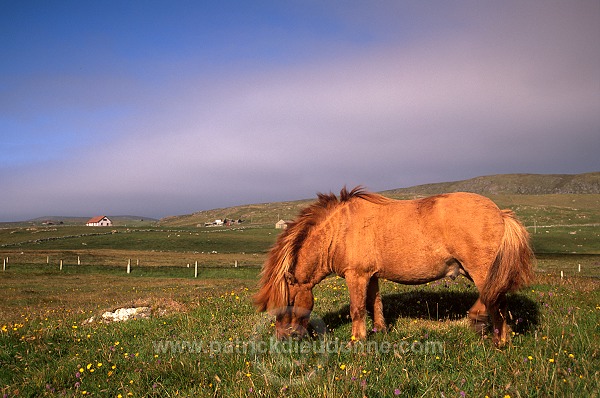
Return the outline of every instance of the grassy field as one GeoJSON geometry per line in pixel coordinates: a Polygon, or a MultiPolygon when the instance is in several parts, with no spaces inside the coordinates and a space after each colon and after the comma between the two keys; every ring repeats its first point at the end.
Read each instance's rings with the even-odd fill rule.
{"type": "Polygon", "coordinates": [[[279,343],[273,340],[272,318],[255,312],[251,300],[263,260],[277,233],[271,226],[248,225],[242,228],[199,228],[164,226],[107,229],[71,226],[14,228],[0,229],[0,257],[10,259],[0,278],[0,391],[4,396],[199,397],[499,397],[598,396],[600,381],[600,230],[589,221],[598,215],[591,210],[570,212],[559,205],[540,211],[522,202],[513,208],[529,220],[539,217],[536,228],[530,228],[538,257],[536,284],[510,296],[509,307],[514,334],[512,344],[500,352],[487,340],[472,334],[464,318],[478,294],[467,279],[443,280],[421,286],[404,286],[386,282],[382,286],[388,334],[372,333],[366,342],[349,349],[346,344],[351,334],[347,290],[343,280],[332,276],[315,288],[316,303],[312,321],[319,334],[307,341],[279,343]],[[119,323],[100,322],[103,312],[131,306],[150,306],[152,317],[119,323]],[[195,261],[199,262],[198,278],[194,278],[195,261]],[[125,273],[128,260],[132,265],[130,274],[125,273]],[[585,223],[577,215],[586,215],[585,223]]]}

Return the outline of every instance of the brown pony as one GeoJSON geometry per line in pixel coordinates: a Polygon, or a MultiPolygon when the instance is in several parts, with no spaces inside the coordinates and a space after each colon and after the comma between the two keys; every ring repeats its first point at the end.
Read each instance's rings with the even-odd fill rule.
{"type": "Polygon", "coordinates": [[[490,199],[471,193],[451,193],[414,200],[398,201],[365,191],[360,186],[349,192],[344,187],[339,199],[333,194],[318,194],[318,201],[304,209],[293,223],[279,236],[264,265],[260,281],[260,289],[254,299],[259,311],[268,311],[276,315],[276,333],[279,338],[294,336],[302,337],[305,332],[313,306],[312,288],[332,272],[346,279],[350,297],[350,312],[352,320],[352,338],[358,340],[366,338],[365,316],[368,310],[373,316],[374,328],[379,331],[386,328],[378,282],[381,278],[404,284],[421,284],[442,278],[463,275],[475,283],[480,295],[468,313],[472,326],[481,333],[489,314],[493,329],[493,341],[498,347],[503,345],[510,339],[506,322],[506,293],[527,285],[533,278],[533,256],[527,231],[510,210],[500,210],[490,199]]]}

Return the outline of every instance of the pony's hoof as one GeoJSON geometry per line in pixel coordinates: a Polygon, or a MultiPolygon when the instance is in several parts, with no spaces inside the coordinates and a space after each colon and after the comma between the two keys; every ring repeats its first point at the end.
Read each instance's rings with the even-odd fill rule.
{"type": "Polygon", "coordinates": [[[351,340],[346,344],[346,348],[351,348],[357,345],[362,343],[366,338],[358,338],[353,335],[351,338],[351,340]]]}
{"type": "Polygon", "coordinates": [[[508,342],[505,340],[497,340],[499,341],[494,341],[494,347],[500,350],[504,348],[508,345],[508,342]]]}
{"type": "Polygon", "coordinates": [[[487,313],[478,313],[476,314],[468,313],[468,318],[470,327],[475,333],[483,336],[486,332],[489,326],[488,320],[489,320],[487,313]]]}
{"type": "Polygon", "coordinates": [[[382,325],[378,326],[374,326],[372,330],[373,333],[380,333],[387,334],[387,328],[385,325],[382,325]]]}
{"type": "Polygon", "coordinates": [[[508,336],[506,337],[501,338],[500,336],[496,335],[494,335],[492,340],[494,344],[494,346],[498,349],[502,349],[506,347],[510,342],[510,338],[508,336]]]}
{"type": "Polygon", "coordinates": [[[470,319],[470,323],[469,325],[472,330],[477,334],[482,336],[485,335],[489,325],[488,323],[481,321],[470,319]]]}
{"type": "Polygon", "coordinates": [[[345,349],[348,350],[352,350],[358,343],[358,341],[356,340],[352,340],[348,342],[347,342],[345,346],[345,349]]]}

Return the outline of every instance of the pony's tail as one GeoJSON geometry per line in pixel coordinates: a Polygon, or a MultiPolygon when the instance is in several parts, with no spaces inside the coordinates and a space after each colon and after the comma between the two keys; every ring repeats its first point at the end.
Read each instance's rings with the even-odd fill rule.
{"type": "Polygon", "coordinates": [[[514,214],[511,210],[502,210],[502,215],[504,223],[504,234],[496,257],[489,271],[485,282],[485,286],[481,293],[481,301],[487,305],[499,303],[498,302],[506,292],[513,291],[528,285],[533,281],[534,275],[533,269],[534,259],[533,252],[530,243],[529,234],[525,228],[516,218],[514,214]]]}

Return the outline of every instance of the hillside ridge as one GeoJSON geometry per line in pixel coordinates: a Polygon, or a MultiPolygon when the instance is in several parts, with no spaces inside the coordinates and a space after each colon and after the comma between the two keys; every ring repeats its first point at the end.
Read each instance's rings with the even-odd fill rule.
{"type": "MultiPolygon", "coordinates": [[[[388,190],[379,193],[397,199],[405,199],[415,197],[433,195],[448,192],[464,191],[478,193],[484,195],[544,195],[577,194],[600,194],[600,172],[578,174],[503,174],[477,177],[465,180],[441,183],[419,185],[411,187],[388,190]]],[[[160,220],[158,224],[170,226],[188,226],[203,225],[207,222],[217,219],[240,219],[249,224],[263,224],[274,223],[279,219],[294,219],[303,207],[315,199],[304,199],[295,201],[252,204],[201,211],[191,214],[167,217],[160,220]]]]}
{"type": "Polygon", "coordinates": [[[469,179],[456,181],[426,184],[383,191],[382,194],[408,194],[431,195],[450,192],[471,192],[486,195],[508,194],[515,195],[579,194],[600,194],[600,171],[580,174],[502,174],[476,177],[469,179]]]}

